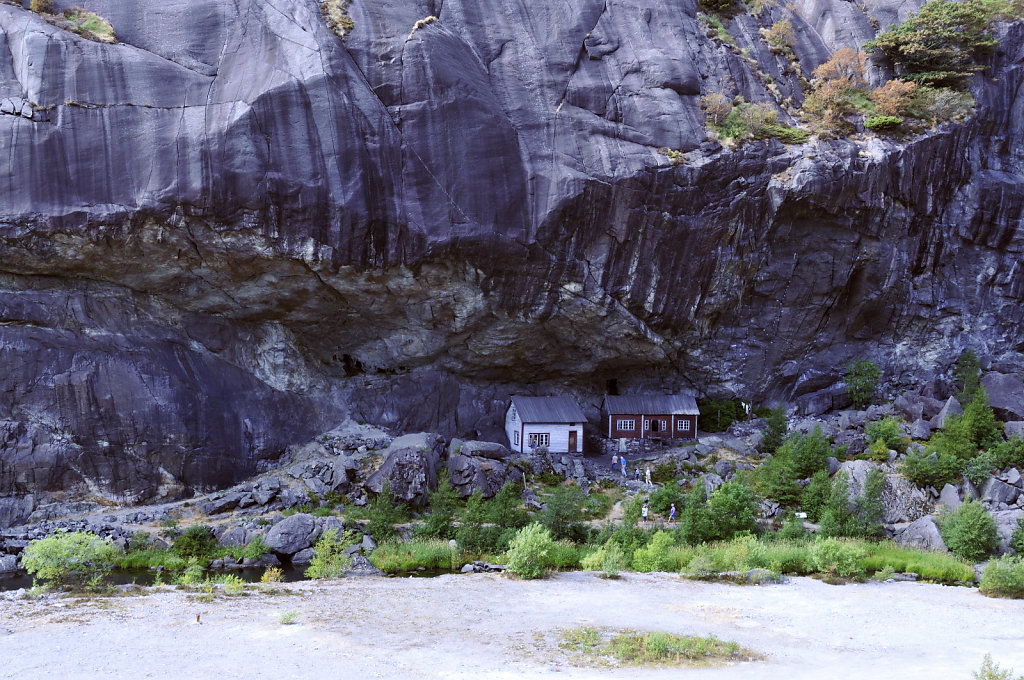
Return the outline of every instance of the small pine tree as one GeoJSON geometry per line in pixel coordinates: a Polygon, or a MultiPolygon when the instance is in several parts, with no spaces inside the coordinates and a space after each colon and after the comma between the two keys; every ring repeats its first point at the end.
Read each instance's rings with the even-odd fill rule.
{"type": "Polygon", "coordinates": [[[785,408],[781,405],[770,410],[769,414],[765,420],[767,426],[761,440],[760,449],[762,453],[775,453],[784,441],[787,433],[787,420],[785,408]]]}
{"type": "Polygon", "coordinates": [[[871,403],[877,389],[877,384],[881,374],[879,367],[873,361],[861,359],[855,359],[846,366],[847,373],[845,377],[846,391],[856,409],[866,408],[871,403]]]}
{"type": "Polygon", "coordinates": [[[971,402],[980,386],[980,363],[973,349],[966,349],[959,358],[953,370],[954,380],[961,387],[957,397],[961,404],[971,402]]]}

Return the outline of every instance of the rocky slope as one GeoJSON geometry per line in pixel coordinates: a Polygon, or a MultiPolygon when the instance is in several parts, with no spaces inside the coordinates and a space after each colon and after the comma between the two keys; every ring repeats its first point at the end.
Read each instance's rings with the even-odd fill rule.
{"type": "Polygon", "coordinates": [[[918,7],[914,2],[855,3],[808,0],[731,20],[736,49],[708,37],[691,0],[571,0],[561,3],[355,1],[346,8],[355,26],[343,41],[327,27],[315,0],[212,0],[208,2],[79,0],[113,25],[118,44],[104,45],[57,28],[21,6],[0,3],[0,153],[10,164],[0,195],[0,495],[70,488],[130,501],[231,484],[260,469],[261,462],[350,416],[390,428],[494,437],[503,401],[511,391],[566,388],[581,396],[592,414],[609,381],[761,399],[787,397],[808,413],[838,405],[840,365],[855,355],[877,360],[892,385],[938,377],[962,348],[972,346],[998,371],[1020,371],[1024,288],[1022,206],[1024,26],[1001,26],[1001,48],[973,83],[978,115],[898,142],[874,137],[791,146],[761,141],[728,151],[706,137],[699,95],[733,87],[750,102],[802,97],[797,73],[759,39],[757,29],[792,13],[799,67],[807,75],[837,47],[860,44],[918,7]],[[657,150],[662,146],[685,152],[677,165],[657,150]]]}

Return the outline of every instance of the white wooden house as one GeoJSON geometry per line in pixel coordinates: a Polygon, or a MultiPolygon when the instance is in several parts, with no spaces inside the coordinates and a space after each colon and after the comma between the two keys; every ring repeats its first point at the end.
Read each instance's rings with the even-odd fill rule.
{"type": "Polygon", "coordinates": [[[522,453],[528,453],[544,445],[553,453],[574,453],[582,451],[583,438],[584,414],[573,398],[567,396],[539,397],[513,396],[505,414],[505,427],[511,450],[522,453]]]}

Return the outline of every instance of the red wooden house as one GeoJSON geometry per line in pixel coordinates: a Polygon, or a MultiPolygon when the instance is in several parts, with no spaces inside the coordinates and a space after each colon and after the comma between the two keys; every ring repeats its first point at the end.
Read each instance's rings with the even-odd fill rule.
{"type": "Polygon", "coordinates": [[[694,397],[686,395],[633,394],[627,395],[605,396],[601,410],[608,438],[635,439],[655,438],[660,439],[696,439],[697,421],[699,411],[694,397]]]}

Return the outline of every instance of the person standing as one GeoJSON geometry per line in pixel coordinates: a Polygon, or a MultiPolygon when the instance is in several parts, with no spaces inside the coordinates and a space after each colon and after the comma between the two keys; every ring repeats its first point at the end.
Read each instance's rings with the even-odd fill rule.
{"type": "Polygon", "coordinates": [[[645,484],[648,486],[653,486],[651,479],[651,470],[648,465],[645,469],[645,484]]]}
{"type": "Polygon", "coordinates": [[[670,508],[669,519],[673,523],[676,519],[676,508],[674,504],[675,503],[672,503],[670,508]]]}
{"type": "Polygon", "coordinates": [[[648,502],[649,501],[645,500],[642,509],[642,521],[646,523],[648,521],[649,507],[648,502]]]}
{"type": "Polygon", "coordinates": [[[624,479],[627,477],[627,464],[625,455],[620,455],[620,460],[621,474],[624,479]]]}
{"type": "Polygon", "coordinates": [[[613,453],[612,458],[612,470],[613,474],[617,472],[618,455],[613,453]]]}
{"type": "Polygon", "coordinates": [[[639,466],[635,467],[634,476],[634,481],[635,481],[639,482],[640,478],[640,471],[639,466]]]}

